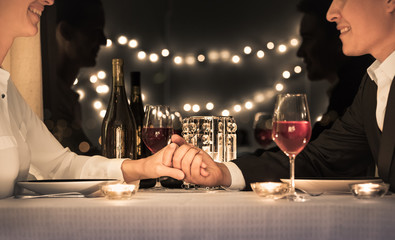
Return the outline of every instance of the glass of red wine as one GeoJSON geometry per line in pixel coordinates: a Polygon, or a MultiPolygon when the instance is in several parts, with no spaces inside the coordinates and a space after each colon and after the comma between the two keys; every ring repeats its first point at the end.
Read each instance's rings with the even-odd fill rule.
{"type": "Polygon", "coordinates": [[[295,158],[304,148],[309,142],[311,135],[311,129],[310,116],[308,108],[307,99],[305,94],[281,94],[277,96],[273,118],[273,126],[272,135],[273,139],[277,145],[290,159],[290,188],[286,198],[291,201],[302,202],[308,200],[304,195],[298,195],[295,191],[295,158]]]}
{"type": "Polygon", "coordinates": [[[270,114],[266,112],[258,112],[255,114],[253,126],[255,141],[259,144],[264,148],[266,148],[272,144],[273,143],[272,134],[272,114],[270,114]]]}
{"type": "MultiPolygon", "coordinates": [[[[166,146],[170,143],[173,132],[173,128],[171,115],[169,106],[161,105],[147,105],[143,123],[142,136],[143,140],[145,144],[150,150],[154,154],[166,146]]],[[[158,178],[156,183],[155,188],[161,188],[161,184],[158,178]]]]}

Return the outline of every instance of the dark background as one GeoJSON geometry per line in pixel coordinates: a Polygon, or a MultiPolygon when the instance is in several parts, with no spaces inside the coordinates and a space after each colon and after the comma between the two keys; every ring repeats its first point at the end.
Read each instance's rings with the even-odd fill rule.
{"type": "Polygon", "coordinates": [[[258,146],[253,139],[252,127],[254,114],[259,111],[273,112],[274,96],[279,93],[275,88],[277,83],[285,84],[283,92],[299,92],[308,94],[312,123],[325,110],[327,102],[325,93],[327,86],[325,82],[312,83],[307,80],[304,70],[298,74],[293,71],[295,66],[303,66],[302,60],[296,57],[296,52],[299,46],[291,46],[290,40],[294,38],[300,40],[298,31],[301,14],[296,11],[297,0],[238,0],[103,0],[106,17],[105,35],[113,42],[112,47],[102,47],[97,59],[97,65],[92,68],[85,68],[80,71],[79,82],[72,88],[84,91],[85,95],[81,100],[83,111],[83,128],[94,144],[98,144],[102,118],[99,113],[106,108],[110,93],[100,94],[96,92],[96,86],[105,84],[111,87],[111,58],[123,58],[125,62],[125,77],[127,93],[131,92],[129,71],[140,71],[142,75],[142,92],[145,97],[144,104],[163,104],[170,105],[172,111],[179,111],[183,117],[194,115],[220,115],[226,108],[237,121],[240,135],[239,140],[246,139],[245,145],[239,147],[239,152],[252,151],[258,146]],[[174,57],[196,56],[201,53],[206,56],[206,61],[202,63],[176,65],[173,61],[174,57]],[[228,51],[230,56],[238,55],[241,59],[239,64],[232,63],[230,59],[211,60],[207,57],[211,51],[216,51],[221,57],[221,52],[228,51]],[[137,60],[137,53],[142,49],[148,54],[155,53],[159,55],[159,61],[154,63],[148,60],[137,60]],[[116,41],[121,34],[129,39],[135,39],[140,43],[134,50],[126,45],[121,45],[116,41]],[[89,77],[101,70],[106,71],[107,77],[95,83],[89,82],[89,77]],[[201,112],[184,112],[183,107],[186,103],[200,105],[201,112]],[[277,46],[284,43],[289,49],[284,53],[278,53],[277,46]],[[160,55],[162,48],[169,48],[170,56],[165,58],[160,55]],[[249,111],[243,106],[246,101],[252,101],[255,105],[249,111]],[[204,110],[207,102],[215,103],[215,107],[212,111],[204,110]],[[104,105],[99,109],[93,109],[93,101],[101,101],[104,105]],[[248,45],[253,49],[251,55],[244,54],[243,49],[248,45]],[[260,49],[266,53],[263,59],[257,58],[256,53],[260,49]],[[237,113],[232,109],[235,104],[242,105],[242,111],[237,113]],[[290,71],[291,77],[287,80],[281,75],[285,70],[290,71]],[[275,44],[274,50],[269,50],[266,45],[269,41],[275,44]],[[257,101],[256,97],[259,93],[266,97],[264,101],[257,101]]]}

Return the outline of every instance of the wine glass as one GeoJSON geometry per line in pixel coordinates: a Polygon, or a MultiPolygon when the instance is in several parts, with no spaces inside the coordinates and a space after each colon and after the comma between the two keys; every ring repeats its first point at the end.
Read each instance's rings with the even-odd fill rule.
{"type": "Polygon", "coordinates": [[[281,150],[290,158],[290,190],[286,197],[290,201],[302,202],[308,199],[302,195],[298,195],[295,191],[295,176],[294,172],[295,158],[309,142],[311,135],[311,129],[310,116],[308,108],[307,99],[305,94],[279,94],[277,97],[273,118],[273,126],[272,135],[273,139],[281,150]]]}
{"type": "MultiPolygon", "coordinates": [[[[170,110],[169,106],[161,105],[147,105],[143,123],[142,136],[143,140],[145,144],[153,154],[154,154],[170,143],[173,132],[172,119],[170,114],[170,110]]],[[[156,183],[155,188],[161,188],[161,184],[158,178],[156,183]]]]}
{"type": "Polygon", "coordinates": [[[253,126],[255,140],[256,140],[258,144],[260,144],[263,148],[267,148],[273,142],[272,135],[272,114],[270,114],[266,112],[258,112],[255,114],[253,126]]]}
{"type": "MultiPolygon", "coordinates": [[[[182,117],[180,113],[176,111],[177,112],[172,112],[171,115],[173,129],[173,133],[182,136],[182,117]]],[[[182,180],[179,180],[166,176],[160,178],[160,182],[163,187],[175,189],[173,188],[182,188],[183,182],[182,180]]]]}

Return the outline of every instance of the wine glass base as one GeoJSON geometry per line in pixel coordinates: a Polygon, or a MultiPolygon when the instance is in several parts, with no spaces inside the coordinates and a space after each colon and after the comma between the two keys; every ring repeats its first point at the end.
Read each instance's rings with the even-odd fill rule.
{"type": "Polygon", "coordinates": [[[284,199],[289,200],[287,201],[298,202],[305,202],[310,200],[311,199],[306,196],[302,195],[300,195],[295,193],[291,194],[293,193],[289,194],[285,196],[284,195],[284,199]]]}

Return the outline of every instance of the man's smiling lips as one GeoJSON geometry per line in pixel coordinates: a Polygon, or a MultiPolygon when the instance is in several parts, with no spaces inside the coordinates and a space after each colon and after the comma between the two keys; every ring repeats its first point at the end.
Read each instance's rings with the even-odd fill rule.
{"type": "Polygon", "coordinates": [[[350,31],[351,29],[351,27],[347,26],[343,27],[338,27],[338,30],[341,32],[339,33],[344,33],[350,31]]]}

